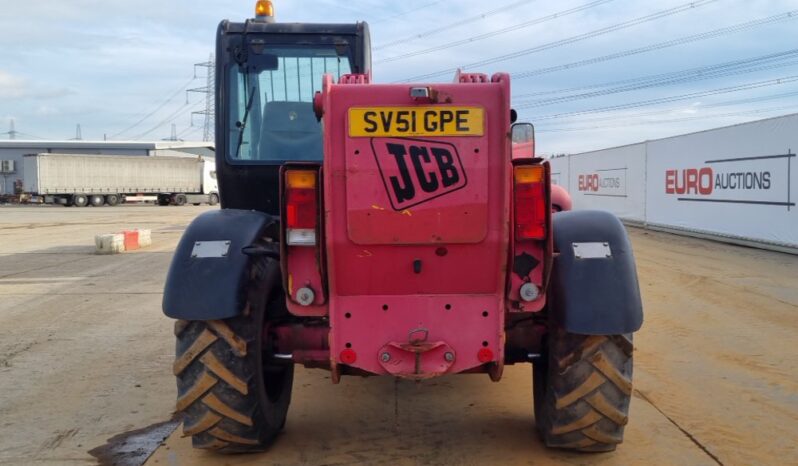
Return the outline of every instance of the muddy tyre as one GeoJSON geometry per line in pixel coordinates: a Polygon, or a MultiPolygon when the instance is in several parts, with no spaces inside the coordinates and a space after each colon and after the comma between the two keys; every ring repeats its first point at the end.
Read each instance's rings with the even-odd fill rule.
{"type": "Polygon", "coordinates": [[[229,319],[212,321],[177,321],[174,326],[177,342],[174,372],[177,378],[178,396],[175,411],[182,415],[184,436],[192,436],[193,447],[227,453],[263,451],[283,428],[290,402],[293,379],[293,365],[273,359],[263,342],[264,320],[281,313],[284,306],[279,288],[279,264],[270,259],[263,259],[253,267],[248,303],[245,308],[247,314],[229,319]]]}
{"type": "Polygon", "coordinates": [[[539,403],[536,399],[536,423],[547,446],[586,452],[612,451],[623,440],[624,428],[628,419],[628,412],[632,389],[633,346],[630,335],[599,336],[571,334],[557,329],[550,337],[549,355],[547,365],[539,366],[532,383],[545,385],[535,390],[535,398],[544,397],[539,403]]]}

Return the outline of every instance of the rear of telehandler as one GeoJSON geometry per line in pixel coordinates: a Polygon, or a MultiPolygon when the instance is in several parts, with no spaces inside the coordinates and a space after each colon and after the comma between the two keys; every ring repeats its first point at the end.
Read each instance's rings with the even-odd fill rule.
{"type": "Polygon", "coordinates": [[[622,224],[611,214],[592,211],[552,212],[549,164],[535,157],[533,141],[512,141],[532,128],[511,122],[509,75],[458,74],[452,84],[371,84],[367,25],[279,24],[268,15],[242,23],[222,22],[217,37],[216,163],[223,209],[202,214],[188,227],[175,253],[165,287],[164,313],[176,319],[178,410],[195,447],[228,452],[263,450],[284,426],[291,395],[294,363],[330,370],[335,383],[344,375],[385,375],[416,380],[457,373],[485,373],[498,382],[506,364],[533,363],[535,421],[547,445],[584,451],[608,451],[622,441],[631,392],[633,334],[642,324],[642,311],[632,251],[622,224]],[[524,145],[524,151],[511,156],[513,143],[524,145]]]}

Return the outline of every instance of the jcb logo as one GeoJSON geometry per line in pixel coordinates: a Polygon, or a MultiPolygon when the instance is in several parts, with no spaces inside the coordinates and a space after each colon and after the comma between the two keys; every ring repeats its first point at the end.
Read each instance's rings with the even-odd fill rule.
{"type": "Polygon", "coordinates": [[[371,142],[378,166],[391,202],[393,209],[399,211],[430,200],[464,187],[467,181],[457,150],[452,144],[433,141],[403,138],[373,138],[371,142]]]}

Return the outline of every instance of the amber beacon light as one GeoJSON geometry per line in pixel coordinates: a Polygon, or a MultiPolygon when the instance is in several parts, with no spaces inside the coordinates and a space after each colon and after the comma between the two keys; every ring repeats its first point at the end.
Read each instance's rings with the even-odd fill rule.
{"type": "Polygon", "coordinates": [[[274,10],[272,2],[268,0],[257,0],[255,7],[255,14],[257,18],[270,18],[274,16],[274,10]]]}

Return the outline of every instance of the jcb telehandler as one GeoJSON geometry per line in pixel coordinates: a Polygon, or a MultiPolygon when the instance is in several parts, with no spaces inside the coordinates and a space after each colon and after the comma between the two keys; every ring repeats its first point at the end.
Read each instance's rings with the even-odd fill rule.
{"type": "Polygon", "coordinates": [[[497,382],[507,364],[532,362],[534,383],[534,419],[546,445],[584,451],[609,451],[622,441],[632,389],[632,335],[642,324],[641,302],[631,246],[621,222],[609,213],[589,211],[552,212],[549,164],[535,157],[531,125],[513,124],[508,74],[457,73],[453,83],[373,85],[368,25],[274,23],[271,2],[259,0],[256,18],[241,23],[222,21],[217,33],[216,106],[216,161],[222,208],[199,215],[188,227],[177,248],[166,281],[163,310],[175,320],[177,407],[194,447],[230,452],[263,450],[284,426],[291,396],[295,364],[330,370],[334,384],[344,375],[382,375],[417,380],[458,373],[484,373],[497,382]]]}

